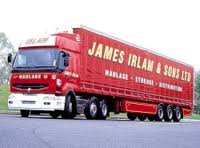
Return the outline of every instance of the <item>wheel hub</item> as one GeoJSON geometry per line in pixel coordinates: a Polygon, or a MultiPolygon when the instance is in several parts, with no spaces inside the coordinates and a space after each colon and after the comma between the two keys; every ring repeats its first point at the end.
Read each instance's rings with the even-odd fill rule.
{"type": "Polygon", "coordinates": [[[96,115],[97,111],[97,107],[95,103],[92,103],[90,107],[90,112],[93,117],[96,115]]]}
{"type": "Polygon", "coordinates": [[[70,102],[69,105],[69,111],[71,114],[72,110],[72,102],[70,102]]]}
{"type": "Polygon", "coordinates": [[[179,110],[176,111],[177,117],[179,120],[181,118],[181,114],[179,110]]]}
{"type": "Polygon", "coordinates": [[[164,114],[163,115],[163,110],[161,109],[159,109],[158,114],[161,119],[162,119],[164,114]]]}
{"type": "Polygon", "coordinates": [[[106,116],[107,114],[107,108],[106,104],[103,104],[102,108],[102,112],[103,116],[106,116]]]}
{"type": "Polygon", "coordinates": [[[169,119],[172,119],[172,114],[173,116],[172,110],[170,110],[169,109],[168,114],[169,119]]]}

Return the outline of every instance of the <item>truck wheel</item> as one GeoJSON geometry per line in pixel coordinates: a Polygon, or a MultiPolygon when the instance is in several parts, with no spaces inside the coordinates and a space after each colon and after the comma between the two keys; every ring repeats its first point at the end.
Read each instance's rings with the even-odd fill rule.
{"type": "Polygon", "coordinates": [[[155,120],[155,116],[153,115],[148,115],[147,117],[149,121],[154,121],[155,120]]]}
{"type": "Polygon", "coordinates": [[[164,107],[162,105],[158,105],[157,112],[156,117],[155,115],[155,120],[158,121],[162,121],[164,117],[164,107]]]}
{"type": "Polygon", "coordinates": [[[28,117],[30,112],[29,110],[21,110],[20,109],[21,117],[28,117]]]}
{"type": "Polygon", "coordinates": [[[102,100],[100,103],[99,108],[99,112],[98,110],[99,114],[99,119],[105,120],[107,118],[108,112],[108,108],[107,104],[105,100],[102,100]]]}
{"type": "Polygon", "coordinates": [[[173,116],[173,107],[171,105],[167,105],[166,110],[165,108],[164,119],[166,122],[170,122],[172,120],[173,116]]]}
{"type": "Polygon", "coordinates": [[[173,121],[175,122],[179,122],[181,120],[182,114],[180,107],[176,106],[175,110],[174,108],[173,117],[173,121]]]}
{"type": "Polygon", "coordinates": [[[60,116],[60,112],[58,111],[52,111],[54,112],[50,112],[50,116],[55,119],[59,116],[60,116]]]}
{"type": "Polygon", "coordinates": [[[86,107],[84,113],[85,111],[85,117],[88,119],[98,119],[98,113],[99,103],[96,97],[92,97],[88,103],[86,107]]]}
{"type": "Polygon", "coordinates": [[[133,121],[137,118],[137,115],[132,113],[127,113],[128,120],[129,119],[133,121]]]}
{"type": "Polygon", "coordinates": [[[75,117],[74,104],[72,100],[72,97],[69,95],[67,95],[65,102],[65,106],[64,110],[61,114],[62,118],[65,119],[73,119],[75,117]]]}
{"type": "Polygon", "coordinates": [[[138,117],[138,118],[140,121],[144,121],[146,119],[146,115],[139,114],[138,117]]]}

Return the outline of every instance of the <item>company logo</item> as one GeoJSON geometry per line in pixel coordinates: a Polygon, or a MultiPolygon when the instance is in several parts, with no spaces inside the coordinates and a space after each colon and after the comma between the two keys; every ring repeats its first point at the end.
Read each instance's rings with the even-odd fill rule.
{"type": "Polygon", "coordinates": [[[54,36],[49,36],[45,37],[41,37],[37,38],[39,37],[34,38],[30,38],[21,42],[20,47],[27,47],[42,46],[55,46],[56,42],[56,37],[54,36]]]}

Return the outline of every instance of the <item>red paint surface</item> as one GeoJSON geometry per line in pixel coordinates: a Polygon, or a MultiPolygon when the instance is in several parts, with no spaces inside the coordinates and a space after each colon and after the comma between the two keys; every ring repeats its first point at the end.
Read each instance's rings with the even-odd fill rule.
{"type": "MultiPolygon", "coordinates": [[[[193,103],[193,67],[189,66],[183,64],[152,53],[148,51],[142,50],[138,48],[109,38],[83,29],[76,29],[75,32],[80,34],[82,43],[81,56],[81,78],[80,82],[82,89],[84,85],[84,91],[93,92],[119,97],[128,98],[136,100],[155,102],[160,102],[179,105],[184,106],[192,107],[193,103]],[[88,49],[92,48],[93,42],[100,43],[121,50],[121,49],[125,51],[124,59],[127,59],[129,53],[136,54],[142,58],[146,58],[154,60],[156,66],[160,62],[162,66],[169,65],[191,73],[191,81],[187,82],[180,79],[176,79],[165,76],[162,73],[159,75],[155,73],[157,67],[155,66],[152,73],[150,72],[135,68],[127,66],[127,60],[126,60],[121,64],[88,55],[88,49]],[[121,80],[105,76],[105,68],[110,70],[129,74],[129,79],[127,80],[121,80]],[[130,78],[137,76],[147,78],[153,80],[155,85],[151,86],[143,84],[136,83],[132,80],[130,78]],[[181,86],[182,88],[182,92],[161,88],[157,84],[160,82],[181,86]]],[[[165,67],[160,67],[163,69],[165,67]]]]}
{"type": "Polygon", "coordinates": [[[128,105],[122,102],[122,110],[135,110],[134,108],[139,111],[144,111],[151,113],[155,112],[154,105],[149,106],[144,104],[140,105],[134,103],[135,101],[140,102],[144,102],[152,104],[165,103],[178,105],[182,107],[187,107],[191,111],[193,104],[193,67],[187,65],[153,53],[149,51],[144,50],[132,45],[123,43],[114,39],[93,32],[83,28],[74,28],[74,34],[64,33],[53,34],[56,36],[56,43],[53,48],[57,47],[57,48],[65,51],[70,54],[70,64],[63,73],[57,74],[55,73],[56,77],[62,80],[62,84],[58,91],[56,87],[56,81],[51,78],[52,73],[44,73],[50,76],[46,79],[34,80],[36,79],[24,80],[14,79],[15,76],[20,74],[12,74],[11,81],[11,92],[24,92],[24,91],[13,88],[12,85],[18,83],[30,84],[34,83],[44,83],[49,85],[48,89],[44,90],[36,90],[35,93],[52,93],[65,94],[69,89],[73,89],[77,93],[87,93],[98,94],[120,98],[123,100],[134,101],[128,105]],[[94,41],[97,45],[102,44],[104,49],[107,46],[111,47],[120,51],[124,50],[123,62],[120,62],[119,54],[116,62],[93,56],[88,55],[88,50],[93,47],[94,41]],[[137,68],[128,66],[128,58],[129,54],[136,55],[139,57],[142,62],[145,58],[148,60],[153,60],[154,64],[152,72],[137,68]],[[181,76],[177,79],[170,77],[164,75],[165,64],[171,66],[191,74],[191,79],[189,82],[181,80],[181,76]],[[105,69],[116,72],[126,74],[128,75],[128,80],[124,80],[111,77],[105,76],[105,69]],[[160,82],[181,87],[183,91],[177,91],[159,87],[160,82]],[[135,81],[135,77],[141,77],[154,81],[153,86],[145,84],[137,83],[135,81]],[[161,74],[156,74],[159,62],[161,65],[161,74]],[[80,41],[76,40],[77,34],[80,36],[80,41]],[[78,78],[73,77],[72,74],[78,74],[78,78]],[[67,70],[71,75],[64,74],[67,70]],[[125,104],[127,105],[126,109],[123,108],[125,104]]]}
{"type": "Polygon", "coordinates": [[[191,109],[187,109],[183,108],[182,110],[183,114],[183,116],[190,116],[192,114],[192,110],[191,109]]]}
{"type": "Polygon", "coordinates": [[[157,110],[157,105],[153,104],[142,103],[140,102],[124,101],[125,106],[125,110],[126,112],[139,113],[154,114],[156,114],[157,110]]]}

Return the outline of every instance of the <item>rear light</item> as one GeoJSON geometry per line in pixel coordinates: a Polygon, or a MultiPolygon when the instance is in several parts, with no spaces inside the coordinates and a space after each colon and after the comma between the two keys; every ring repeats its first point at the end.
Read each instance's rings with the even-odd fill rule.
{"type": "Polygon", "coordinates": [[[56,82],[56,83],[57,86],[61,86],[62,84],[62,80],[61,79],[57,79],[56,82]]]}

